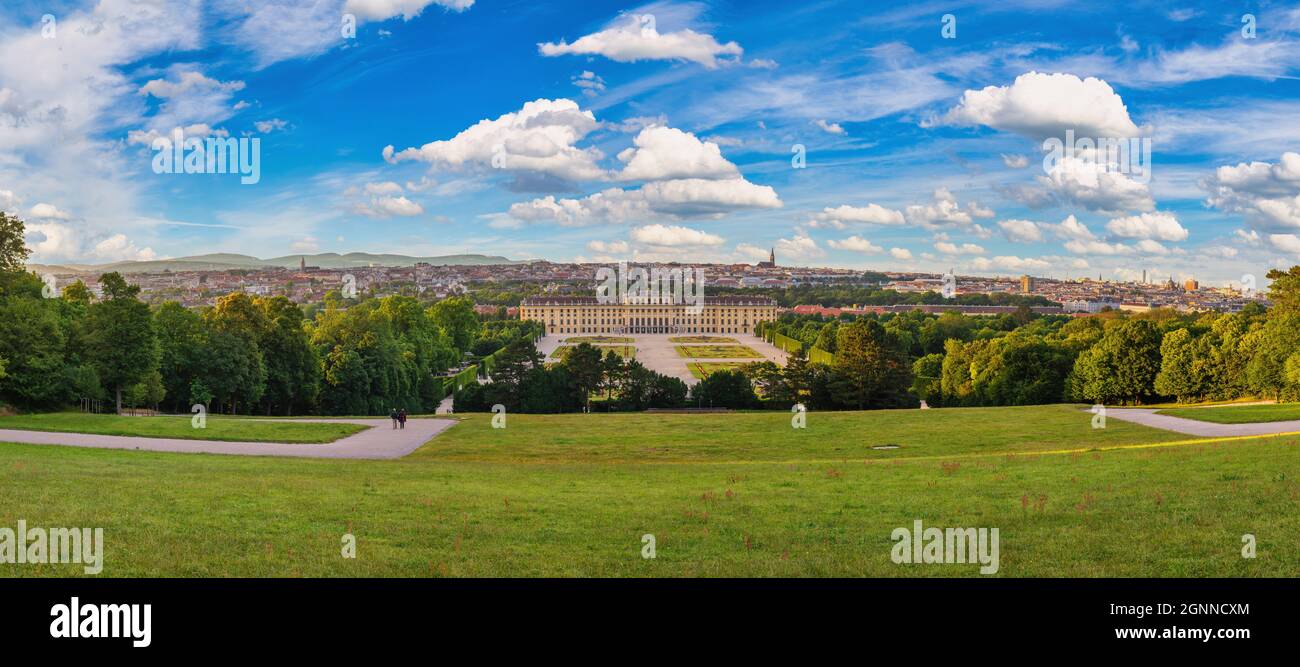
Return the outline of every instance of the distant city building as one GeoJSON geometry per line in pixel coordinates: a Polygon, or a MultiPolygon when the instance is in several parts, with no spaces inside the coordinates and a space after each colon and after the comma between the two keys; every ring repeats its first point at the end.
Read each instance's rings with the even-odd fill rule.
{"type": "Polygon", "coordinates": [[[725,333],[732,334],[751,333],[758,322],[776,320],[777,301],[768,297],[732,296],[704,297],[703,307],[696,313],[690,304],[668,302],[647,304],[635,303],[600,303],[596,297],[572,297],[538,296],[525,298],[519,308],[519,319],[541,321],[550,334],[634,334],[725,333]]]}
{"type": "Polygon", "coordinates": [[[757,263],[756,268],[776,268],[776,265],[774,251],[774,247],[771,247],[769,254],[769,259],[766,261],[761,261],[757,263]]]}
{"type": "Polygon", "coordinates": [[[1035,279],[1031,276],[1027,275],[1022,275],[1020,279],[1020,288],[1022,294],[1030,294],[1035,291],[1036,283],[1035,279]]]}
{"type": "Polygon", "coordinates": [[[1189,277],[1184,283],[1184,290],[1189,292],[1198,290],[1200,286],[1198,281],[1189,277]]]}
{"type": "MultiPolygon", "coordinates": [[[[899,313],[918,311],[933,314],[952,312],[975,316],[992,316],[1017,313],[1019,306],[1001,305],[916,304],[896,304],[897,305],[857,306],[845,308],[825,307],[818,305],[798,305],[789,310],[797,314],[815,314],[827,317],[837,317],[843,314],[852,315],[899,313]]],[[[1063,314],[1069,310],[1059,306],[1033,306],[1029,308],[1033,313],[1045,315],[1063,314]]]]}
{"type": "Polygon", "coordinates": [[[1085,300],[1068,300],[1062,302],[1063,310],[1068,313],[1083,313],[1094,314],[1102,312],[1105,308],[1109,307],[1116,310],[1120,304],[1116,302],[1085,300]]]}

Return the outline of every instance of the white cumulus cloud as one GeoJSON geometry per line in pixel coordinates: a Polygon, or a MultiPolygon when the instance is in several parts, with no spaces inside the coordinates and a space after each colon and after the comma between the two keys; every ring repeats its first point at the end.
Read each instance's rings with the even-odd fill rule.
{"type": "Polygon", "coordinates": [[[735,165],[724,158],[717,143],[699,140],[694,134],[670,127],[652,126],[644,129],[635,137],[633,146],[620,153],[617,157],[626,164],[618,176],[622,180],[659,180],[689,178],[717,179],[739,177],[739,171],[735,165]]]}
{"type": "Polygon", "coordinates": [[[660,224],[653,224],[635,228],[631,232],[630,237],[633,241],[649,245],[674,247],[685,246],[718,246],[724,243],[725,239],[717,235],[708,233],[682,226],[667,226],[660,224]]]}
{"type": "Polygon", "coordinates": [[[1139,129],[1133,122],[1123,101],[1106,81],[1091,77],[1082,79],[1075,75],[1066,73],[1047,74],[1033,71],[1020,75],[1010,86],[989,86],[979,90],[966,90],[958,104],[940,118],[938,123],[961,126],[981,125],[1022,135],[1034,139],[1063,136],[1067,128],[1084,137],[1133,137],[1139,135],[1139,129]]]}
{"type": "Polygon", "coordinates": [[[565,55],[600,55],[618,62],[634,62],[646,60],[683,60],[697,63],[711,69],[716,68],[720,61],[737,62],[743,54],[743,48],[735,42],[719,43],[713,36],[686,29],[661,33],[657,29],[654,15],[628,15],[622,17],[603,30],[582,37],[571,43],[565,41],[540,43],[537,48],[542,55],[550,57],[565,55]]]}
{"type": "Polygon", "coordinates": [[[576,143],[599,126],[591,111],[580,111],[577,102],[566,99],[539,99],[524,104],[521,110],[504,114],[495,119],[484,119],[449,139],[430,142],[418,147],[397,151],[390,145],[383,150],[384,159],[391,163],[413,160],[444,168],[458,168],[469,166],[541,173],[572,181],[598,180],[606,175],[597,163],[604,155],[596,148],[577,148],[576,143]]]}
{"type": "Polygon", "coordinates": [[[855,235],[841,240],[832,240],[828,241],[828,245],[833,248],[841,250],[845,250],[867,254],[877,254],[884,251],[883,247],[874,244],[867,240],[855,235]]]}
{"type": "Polygon", "coordinates": [[[1189,235],[1188,230],[1182,226],[1172,213],[1164,212],[1155,212],[1117,218],[1110,220],[1105,227],[1110,233],[1118,237],[1136,239],[1146,239],[1166,241],[1182,241],[1187,239],[1189,235]]]}

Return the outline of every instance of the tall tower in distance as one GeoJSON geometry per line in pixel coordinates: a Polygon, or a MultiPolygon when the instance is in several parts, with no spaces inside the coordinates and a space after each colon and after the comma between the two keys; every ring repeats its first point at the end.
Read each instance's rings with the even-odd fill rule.
{"type": "Polygon", "coordinates": [[[772,247],[769,252],[769,259],[766,261],[761,261],[756,264],[757,268],[776,268],[775,260],[774,247],[772,247]]]}
{"type": "Polygon", "coordinates": [[[305,271],[306,266],[305,263],[305,256],[300,256],[300,271],[305,271]]]}

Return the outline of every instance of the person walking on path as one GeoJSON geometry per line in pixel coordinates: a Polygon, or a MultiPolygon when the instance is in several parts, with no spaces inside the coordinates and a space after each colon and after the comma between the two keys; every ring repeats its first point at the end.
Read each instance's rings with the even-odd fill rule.
{"type": "Polygon", "coordinates": [[[405,409],[401,409],[398,413],[398,419],[400,426],[399,428],[404,429],[407,418],[407,413],[405,409]]]}
{"type": "Polygon", "coordinates": [[[395,408],[391,408],[389,417],[392,421],[393,429],[397,429],[399,420],[399,414],[395,408]]]}

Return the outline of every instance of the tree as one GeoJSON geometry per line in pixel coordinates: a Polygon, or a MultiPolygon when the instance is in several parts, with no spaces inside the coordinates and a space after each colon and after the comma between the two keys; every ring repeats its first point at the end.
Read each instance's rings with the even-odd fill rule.
{"type": "Polygon", "coordinates": [[[1160,348],[1162,336],[1156,324],[1152,320],[1130,320],[1111,321],[1100,340],[1076,359],[1070,379],[1073,394],[1090,402],[1105,403],[1141,402],[1156,396],[1155,379],[1161,368],[1160,348]]]}
{"type": "Polygon", "coordinates": [[[523,339],[518,339],[509,344],[496,355],[497,362],[493,372],[493,384],[500,385],[502,392],[506,399],[503,403],[508,409],[519,405],[521,391],[527,372],[543,363],[541,357],[532,341],[523,339]]]}
{"type": "Polygon", "coordinates": [[[1164,336],[1161,345],[1161,368],[1155,379],[1155,390],[1163,395],[1174,396],[1181,402],[1190,402],[1203,396],[1206,392],[1206,385],[1210,378],[1205,375],[1201,361],[1197,357],[1197,346],[1198,340],[1186,327],[1167,332],[1164,336]]]}
{"type": "Polygon", "coordinates": [[[141,407],[148,406],[156,410],[166,395],[161,374],[156,370],[150,372],[138,383],[131,388],[132,401],[133,407],[141,407]]]}
{"type": "Polygon", "coordinates": [[[956,339],[950,339],[945,342],[940,374],[940,387],[943,405],[953,407],[979,405],[979,397],[975,394],[974,379],[976,372],[972,367],[973,359],[982,348],[987,345],[987,341],[979,340],[966,343],[956,339]]]}
{"type": "Polygon", "coordinates": [[[768,398],[781,403],[796,403],[801,401],[810,390],[813,370],[804,350],[799,350],[789,356],[785,366],[782,370],[782,386],[777,394],[768,398]]]}
{"type": "Polygon", "coordinates": [[[551,368],[536,366],[527,371],[521,389],[521,396],[518,411],[525,413],[556,413],[576,411],[585,404],[577,381],[563,364],[551,368]]]}
{"type": "Polygon", "coordinates": [[[1284,365],[1283,378],[1293,393],[1300,389],[1300,351],[1288,357],[1284,365]]]}
{"type": "Polygon", "coordinates": [[[104,290],[105,299],[91,305],[87,312],[86,352],[88,360],[97,372],[102,382],[113,389],[117,412],[121,410],[122,389],[138,382],[157,367],[157,347],[148,306],[137,299],[139,286],[129,284],[116,272],[102,275],[99,281],[104,290]]]}
{"type": "Polygon", "coordinates": [[[1245,370],[1246,386],[1259,396],[1270,396],[1279,400],[1288,394],[1288,384],[1285,373],[1285,363],[1296,352],[1297,342],[1300,338],[1300,315],[1274,311],[1264,325],[1247,336],[1245,343],[1253,352],[1245,370]]]}
{"type": "Polygon", "coordinates": [[[758,407],[758,399],[748,378],[741,371],[721,370],[710,374],[694,386],[691,393],[691,401],[702,407],[745,409],[758,407]]]}
{"type": "Polygon", "coordinates": [[[30,252],[26,245],[25,236],[25,226],[22,220],[0,210],[0,272],[11,273],[19,273],[24,271],[30,252]]]}
{"type": "Polygon", "coordinates": [[[932,353],[918,359],[913,364],[913,379],[912,391],[919,399],[924,401],[932,407],[942,407],[941,377],[944,359],[944,354],[932,353]]]}
{"type": "Polygon", "coordinates": [[[190,387],[205,370],[203,366],[207,336],[204,323],[199,314],[172,300],[161,305],[154,313],[153,317],[159,352],[159,369],[166,395],[171,397],[172,412],[184,412],[191,406],[185,402],[191,396],[190,387]]]}
{"type": "Polygon", "coordinates": [[[0,398],[7,402],[29,407],[52,407],[67,398],[64,372],[65,333],[52,300],[31,298],[23,296],[7,296],[0,299],[0,358],[5,360],[5,375],[0,380],[0,398]]]}
{"type": "Polygon", "coordinates": [[[603,373],[603,362],[600,349],[588,343],[584,342],[569,349],[561,365],[568,371],[586,407],[590,408],[590,394],[598,390],[601,384],[603,373]]]}
{"type": "Polygon", "coordinates": [[[629,410],[643,410],[649,406],[649,399],[654,378],[654,373],[637,360],[631,359],[626,362],[622,375],[620,386],[620,406],[629,410]]]}
{"type": "Polygon", "coordinates": [[[1075,357],[1071,351],[1045,341],[1043,337],[1017,330],[1001,338],[989,340],[971,366],[975,369],[974,388],[981,405],[1023,405],[1059,402],[1065,393],[1066,381],[1072,369],[1075,357]]]}
{"type": "Polygon", "coordinates": [[[774,403],[792,403],[785,391],[785,381],[781,367],[770,361],[748,363],[739,369],[750,379],[755,391],[768,401],[774,403]]]}
{"type": "Polygon", "coordinates": [[[466,297],[449,297],[434,304],[429,309],[429,315],[433,322],[442,329],[451,339],[455,348],[462,353],[468,351],[476,333],[479,329],[479,321],[475,313],[472,300],[466,297]]]}
{"type": "MultiPolygon", "coordinates": [[[[289,416],[297,409],[304,411],[314,404],[318,394],[321,369],[320,359],[304,327],[304,315],[301,308],[282,295],[268,299],[258,299],[256,303],[262,311],[265,323],[259,335],[259,344],[266,368],[266,389],[262,397],[267,415],[275,411],[289,416]]],[[[422,314],[417,306],[416,312],[422,314]]]]}
{"type": "Polygon", "coordinates": [[[90,365],[69,366],[65,367],[66,386],[73,399],[97,400],[102,399],[103,389],[97,373],[90,365]]]}
{"type": "Polygon", "coordinates": [[[94,297],[82,280],[79,279],[63,288],[61,298],[68,303],[77,304],[83,307],[88,307],[94,297]]]}
{"type": "Polygon", "coordinates": [[[1267,296],[1274,312],[1292,315],[1300,315],[1300,266],[1293,266],[1288,270],[1272,269],[1265,275],[1271,282],[1267,296]]]}
{"type": "Polygon", "coordinates": [[[900,407],[910,403],[907,392],[911,384],[911,370],[907,352],[896,337],[876,321],[860,319],[849,325],[840,327],[838,333],[836,358],[833,367],[835,377],[830,387],[838,404],[854,409],[862,409],[882,407],[900,407]]]}
{"type": "Polygon", "coordinates": [[[211,378],[207,384],[223,409],[228,404],[231,414],[237,414],[241,399],[251,409],[266,391],[267,368],[260,342],[268,328],[267,315],[251,295],[243,292],[233,292],[217,299],[214,306],[202,314],[208,329],[205,349],[207,353],[205,377],[211,378]]]}
{"type": "Polygon", "coordinates": [[[834,353],[836,350],[836,332],[838,328],[837,323],[833,320],[823,325],[815,339],[814,346],[826,351],[834,353]]]}
{"type": "Polygon", "coordinates": [[[675,408],[685,406],[688,395],[688,386],[678,378],[656,373],[650,384],[648,400],[649,407],[656,408],[675,408]]]}
{"type": "Polygon", "coordinates": [[[619,387],[625,369],[622,357],[615,350],[610,350],[605,353],[602,363],[603,385],[606,391],[606,401],[612,399],[613,391],[619,387]]]}
{"type": "Polygon", "coordinates": [[[253,341],[228,330],[213,328],[207,330],[203,346],[204,354],[201,363],[202,370],[200,374],[216,402],[217,412],[223,412],[228,409],[231,414],[237,414],[241,399],[248,405],[258,402],[266,384],[266,371],[261,354],[253,341]]]}
{"type": "Polygon", "coordinates": [[[195,378],[190,385],[188,395],[193,404],[200,404],[206,407],[211,404],[213,397],[211,392],[201,380],[195,378]]]}

